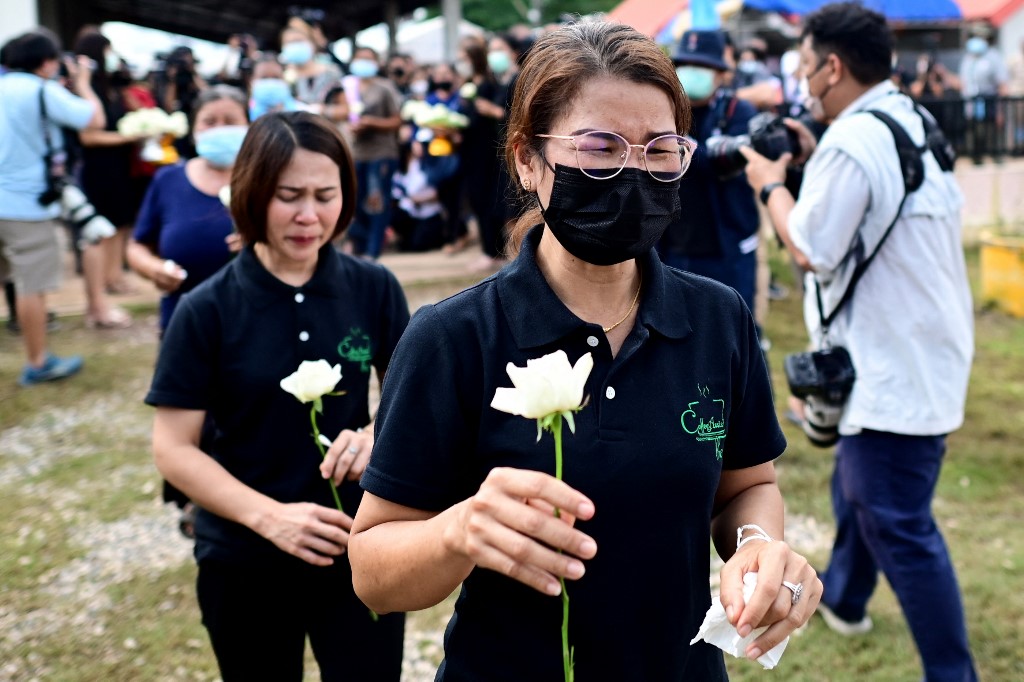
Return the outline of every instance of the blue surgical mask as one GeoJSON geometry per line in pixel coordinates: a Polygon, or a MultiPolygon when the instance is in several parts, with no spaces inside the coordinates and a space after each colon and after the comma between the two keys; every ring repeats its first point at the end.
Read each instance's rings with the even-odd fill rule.
{"type": "Polygon", "coordinates": [[[252,84],[252,97],[255,103],[260,107],[268,110],[283,105],[291,100],[291,91],[289,86],[284,80],[275,78],[262,79],[254,80],[252,84]]]}
{"type": "Polygon", "coordinates": [[[687,96],[694,101],[701,101],[709,99],[715,91],[715,85],[714,80],[715,72],[710,68],[694,66],[681,66],[676,69],[677,76],[687,96]]]}
{"type": "Polygon", "coordinates": [[[489,66],[492,72],[498,75],[502,75],[508,71],[511,65],[511,61],[508,53],[500,50],[489,51],[487,58],[489,66]]]}
{"type": "Polygon", "coordinates": [[[248,130],[248,126],[220,126],[201,132],[195,136],[197,154],[213,166],[220,168],[230,168],[234,163],[248,130]]]}
{"type": "Polygon", "coordinates": [[[279,57],[280,61],[285,64],[298,65],[302,65],[306,64],[312,60],[314,55],[314,51],[312,43],[308,41],[297,41],[287,43],[283,45],[279,57]]]}
{"type": "Polygon", "coordinates": [[[965,47],[968,53],[975,55],[981,55],[986,53],[989,47],[987,41],[981,37],[976,36],[967,40],[965,47]]]}
{"type": "Polygon", "coordinates": [[[367,59],[355,59],[350,62],[349,69],[351,74],[359,78],[368,78],[376,76],[379,70],[379,65],[375,61],[367,59]]]}

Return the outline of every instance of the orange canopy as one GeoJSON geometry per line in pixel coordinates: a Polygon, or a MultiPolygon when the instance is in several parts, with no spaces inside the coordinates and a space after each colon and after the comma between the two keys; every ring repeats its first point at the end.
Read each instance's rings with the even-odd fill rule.
{"type": "Polygon", "coordinates": [[[684,9],[689,6],[689,0],[625,0],[608,13],[607,18],[628,25],[653,38],[684,9]]]}

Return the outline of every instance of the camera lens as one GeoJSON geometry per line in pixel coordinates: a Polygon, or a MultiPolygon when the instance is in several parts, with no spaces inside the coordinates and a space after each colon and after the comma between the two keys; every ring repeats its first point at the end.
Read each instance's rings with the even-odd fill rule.
{"type": "Polygon", "coordinates": [[[805,403],[803,429],[808,438],[813,445],[824,448],[831,447],[839,440],[838,424],[842,414],[843,406],[834,404],[817,396],[808,396],[805,403]]]}

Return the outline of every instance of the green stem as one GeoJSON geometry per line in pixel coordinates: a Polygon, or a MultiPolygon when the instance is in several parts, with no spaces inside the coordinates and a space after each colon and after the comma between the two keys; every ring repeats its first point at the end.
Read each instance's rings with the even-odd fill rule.
{"type": "MultiPolygon", "coordinates": [[[[323,445],[320,441],[320,433],[316,419],[316,409],[313,405],[310,412],[310,419],[313,431],[313,435],[314,441],[321,455],[322,459],[326,457],[326,451],[323,445]]],[[[343,513],[342,504],[333,480],[328,479],[328,483],[330,487],[337,509],[343,513]]]]}
{"type": "MultiPolygon", "coordinates": [[[[569,599],[564,578],[560,578],[562,606],[562,615],[561,634],[564,682],[573,682],[574,676],[572,656],[570,650],[568,636],[569,614],[569,599]]],[[[562,419],[560,415],[550,428],[555,442],[555,477],[559,480],[563,480],[562,425],[562,419]]],[[[560,510],[556,507],[554,511],[554,516],[560,519],[560,510]]],[[[559,554],[563,553],[559,549],[559,554]]]]}

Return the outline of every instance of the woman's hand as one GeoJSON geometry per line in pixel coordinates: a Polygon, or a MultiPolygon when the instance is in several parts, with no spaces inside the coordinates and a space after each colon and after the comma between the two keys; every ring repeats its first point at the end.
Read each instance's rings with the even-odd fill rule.
{"type": "Polygon", "coordinates": [[[148,275],[158,289],[167,293],[171,293],[177,290],[181,285],[185,278],[184,271],[171,260],[154,259],[153,267],[151,267],[148,275]]]}
{"type": "Polygon", "coordinates": [[[503,119],[505,115],[505,111],[503,107],[485,99],[479,97],[474,100],[474,103],[478,113],[484,116],[499,120],[503,119]]]}
{"type": "Polygon", "coordinates": [[[751,643],[745,652],[748,658],[756,659],[777,645],[785,638],[808,621],[814,612],[822,595],[823,587],[814,570],[803,556],[796,553],[783,541],[766,542],[755,540],[741,547],[721,570],[721,602],[729,620],[743,638],[756,627],[769,626],[767,630],[751,643]],[[753,571],[757,572],[757,585],[749,601],[744,606],[743,595],[743,575],[753,571]],[[783,585],[783,581],[803,587],[798,600],[793,604],[794,591],[783,585]]]}
{"type": "Polygon", "coordinates": [[[347,549],[352,518],[337,510],[311,503],[277,503],[254,527],[257,533],[274,543],[278,548],[315,566],[328,566],[334,563],[333,557],[343,555],[347,549]]]}
{"type": "Polygon", "coordinates": [[[225,238],[225,242],[228,248],[229,252],[233,254],[238,253],[243,249],[244,245],[241,235],[237,232],[233,232],[226,237],[225,238]]]}
{"type": "Polygon", "coordinates": [[[586,572],[581,559],[592,559],[598,550],[594,540],[573,527],[576,518],[589,520],[595,512],[593,503],[582,494],[550,475],[540,472],[507,468],[494,468],[488,475],[475,496],[463,503],[444,533],[444,542],[451,551],[467,557],[478,566],[496,571],[549,595],[559,595],[560,589],[559,578],[578,579],[586,572]],[[556,508],[564,511],[559,519],[553,515],[556,508]]]}
{"type": "Polygon", "coordinates": [[[325,457],[320,466],[320,470],[323,478],[333,480],[335,485],[339,485],[346,479],[355,481],[359,480],[368,463],[374,440],[372,428],[365,428],[358,431],[344,430],[335,438],[328,449],[325,457]]]}

